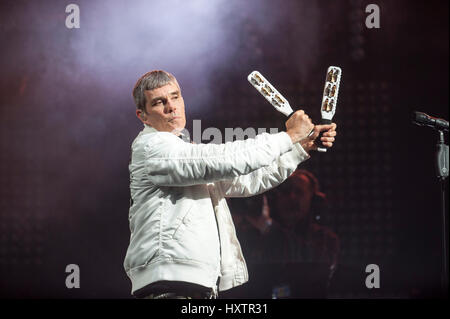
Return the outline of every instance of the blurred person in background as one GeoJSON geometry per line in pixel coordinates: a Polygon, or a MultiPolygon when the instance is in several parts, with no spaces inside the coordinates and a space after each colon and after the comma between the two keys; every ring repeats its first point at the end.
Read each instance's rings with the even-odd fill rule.
{"type": "Polygon", "coordinates": [[[328,227],[320,224],[321,217],[329,211],[325,194],[321,192],[318,180],[311,172],[299,169],[294,172],[285,182],[275,189],[257,197],[252,198],[245,203],[234,200],[230,205],[237,214],[235,218],[238,235],[241,241],[243,250],[247,257],[249,268],[258,277],[240,289],[241,295],[250,295],[255,298],[326,298],[334,274],[337,266],[340,247],[339,237],[328,227]]]}

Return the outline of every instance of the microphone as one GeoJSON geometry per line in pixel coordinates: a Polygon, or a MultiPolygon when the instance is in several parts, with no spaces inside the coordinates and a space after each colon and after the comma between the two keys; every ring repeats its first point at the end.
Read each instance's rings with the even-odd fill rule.
{"type": "Polygon", "coordinates": [[[420,126],[428,126],[433,128],[437,130],[441,130],[448,131],[449,129],[449,122],[442,119],[433,117],[421,112],[415,111],[414,111],[412,115],[412,122],[420,126]]]}

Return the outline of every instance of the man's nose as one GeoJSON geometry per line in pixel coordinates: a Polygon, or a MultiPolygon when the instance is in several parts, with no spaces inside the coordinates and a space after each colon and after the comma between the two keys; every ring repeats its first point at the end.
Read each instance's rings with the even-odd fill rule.
{"type": "Polygon", "coordinates": [[[176,111],[176,106],[174,102],[171,101],[173,100],[168,99],[166,105],[167,113],[170,113],[176,111]]]}

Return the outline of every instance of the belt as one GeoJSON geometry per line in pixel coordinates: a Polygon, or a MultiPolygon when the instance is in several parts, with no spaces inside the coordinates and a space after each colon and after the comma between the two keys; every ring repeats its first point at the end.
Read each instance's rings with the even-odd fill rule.
{"type": "Polygon", "coordinates": [[[216,284],[213,288],[209,288],[204,287],[200,289],[198,286],[194,287],[190,286],[186,286],[186,282],[181,286],[179,282],[173,283],[160,283],[159,286],[154,286],[150,291],[137,294],[138,298],[147,299],[218,299],[218,289],[220,281],[220,277],[218,277],[216,284]]]}
{"type": "Polygon", "coordinates": [[[211,291],[199,292],[185,292],[187,293],[179,292],[174,292],[154,293],[149,295],[143,298],[144,299],[217,299],[218,295],[216,289],[212,289],[211,291]]]}

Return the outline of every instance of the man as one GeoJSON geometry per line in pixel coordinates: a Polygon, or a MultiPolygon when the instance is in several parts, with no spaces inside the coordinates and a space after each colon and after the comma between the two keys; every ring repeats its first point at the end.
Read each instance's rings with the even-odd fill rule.
{"type": "Polygon", "coordinates": [[[197,144],[188,143],[177,137],[186,124],[184,103],[180,87],[174,76],[164,71],[153,71],[145,74],[138,80],[133,90],[133,96],[137,107],[136,114],[145,126],[132,144],[132,155],[129,167],[131,200],[129,215],[131,238],[123,266],[132,282],[132,294],[140,298],[216,298],[218,290],[226,290],[245,283],[248,279],[247,269],[225,197],[244,197],[259,194],[280,184],[294,171],[299,163],[309,158],[309,152],[317,148],[314,143],[320,132],[325,131],[321,140],[326,147],[331,147],[336,135],[335,124],[314,126],[308,116],[302,111],[297,111],[286,123],[287,131],[274,134],[263,133],[251,139],[218,145],[214,144],[197,144]]]}

